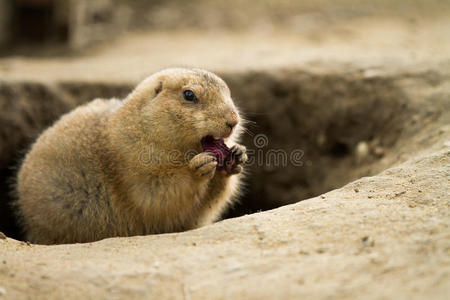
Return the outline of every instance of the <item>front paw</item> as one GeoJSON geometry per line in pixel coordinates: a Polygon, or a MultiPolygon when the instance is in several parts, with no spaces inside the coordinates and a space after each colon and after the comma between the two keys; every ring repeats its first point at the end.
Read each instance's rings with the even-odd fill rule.
{"type": "Polygon", "coordinates": [[[212,154],[207,152],[202,152],[191,159],[189,163],[189,167],[197,176],[208,179],[212,178],[214,176],[217,165],[217,161],[216,157],[212,154]]]}
{"type": "Polygon", "coordinates": [[[227,174],[230,175],[242,173],[243,169],[242,165],[247,161],[248,157],[246,153],[246,147],[242,145],[237,144],[232,147],[231,148],[231,160],[227,162],[229,164],[227,164],[225,169],[227,174]]]}

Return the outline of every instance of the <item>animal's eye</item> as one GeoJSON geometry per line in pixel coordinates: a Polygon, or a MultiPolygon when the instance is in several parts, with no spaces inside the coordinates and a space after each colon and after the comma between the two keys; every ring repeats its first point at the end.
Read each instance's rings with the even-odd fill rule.
{"type": "Polygon", "coordinates": [[[184,98],[185,100],[193,102],[198,100],[194,92],[190,90],[185,90],[183,93],[184,98]]]}

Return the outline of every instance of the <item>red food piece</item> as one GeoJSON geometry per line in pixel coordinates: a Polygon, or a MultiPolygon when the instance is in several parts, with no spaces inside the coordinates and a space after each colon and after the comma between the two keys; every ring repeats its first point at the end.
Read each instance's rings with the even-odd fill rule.
{"type": "Polygon", "coordinates": [[[230,173],[232,167],[234,163],[234,157],[233,153],[229,147],[225,144],[223,139],[215,139],[211,136],[207,136],[202,138],[201,142],[203,149],[203,151],[211,153],[216,157],[218,163],[217,168],[221,170],[225,170],[230,173]]]}

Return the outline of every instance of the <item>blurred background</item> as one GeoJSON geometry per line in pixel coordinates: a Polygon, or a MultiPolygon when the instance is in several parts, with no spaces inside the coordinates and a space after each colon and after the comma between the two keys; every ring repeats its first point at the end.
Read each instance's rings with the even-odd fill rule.
{"type": "Polygon", "coordinates": [[[427,98],[423,84],[433,86],[442,81],[442,74],[450,70],[450,1],[446,0],[307,0],[303,1],[285,0],[195,0],[191,1],[171,0],[132,1],[118,0],[0,0],[0,197],[0,230],[10,236],[20,238],[20,231],[11,208],[15,172],[32,141],[61,115],[81,104],[99,97],[124,97],[142,79],[156,71],[172,66],[199,67],[218,73],[230,86],[233,97],[246,119],[251,120],[242,142],[252,151],[281,150],[289,154],[296,150],[301,150],[301,164],[278,164],[273,157],[260,164],[249,165],[244,194],[239,203],[225,213],[224,218],[270,209],[319,195],[362,176],[372,175],[406,158],[404,141],[421,131],[429,129],[430,120],[437,120],[441,113],[440,109],[424,107],[413,99],[427,98]],[[263,146],[255,143],[255,137],[267,137],[263,146]],[[410,78],[421,78],[420,85],[410,78]]]}
{"type": "MultiPolygon", "coordinates": [[[[441,17],[448,18],[450,0],[405,0],[401,1],[379,0],[370,1],[364,0],[308,0],[304,1],[286,0],[218,0],[214,1],[200,0],[187,1],[173,0],[162,1],[156,0],[147,1],[143,0],[130,1],[122,0],[0,0],[0,44],[5,55],[17,54],[21,48],[29,49],[28,55],[37,55],[54,54],[56,50],[60,50],[59,54],[66,54],[70,50],[82,51],[88,46],[97,45],[101,42],[113,43],[127,33],[146,32],[172,32],[184,31],[208,34],[204,39],[210,39],[227,31],[234,33],[248,31],[257,36],[292,34],[289,38],[297,37],[319,44],[332,36],[336,39],[351,41],[359,36],[355,32],[366,29],[368,34],[372,33],[371,21],[376,21],[381,29],[390,29],[386,33],[404,29],[417,30],[424,18],[428,21],[441,17]]],[[[190,42],[183,41],[187,47],[190,42]]]]}

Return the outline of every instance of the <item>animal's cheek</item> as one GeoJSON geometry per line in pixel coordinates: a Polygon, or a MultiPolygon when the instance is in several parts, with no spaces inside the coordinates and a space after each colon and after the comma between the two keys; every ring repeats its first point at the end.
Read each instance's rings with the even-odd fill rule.
{"type": "Polygon", "coordinates": [[[202,135],[208,134],[207,133],[209,126],[207,121],[196,121],[192,123],[196,131],[202,135]]]}
{"type": "Polygon", "coordinates": [[[191,116],[195,121],[201,122],[207,120],[207,116],[204,112],[200,111],[196,111],[192,113],[191,116]]]}
{"type": "Polygon", "coordinates": [[[193,126],[197,128],[197,130],[201,130],[207,127],[208,127],[208,123],[210,122],[210,118],[202,112],[195,112],[190,115],[189,116],[190,123],[194,125],[193,126]]]}

